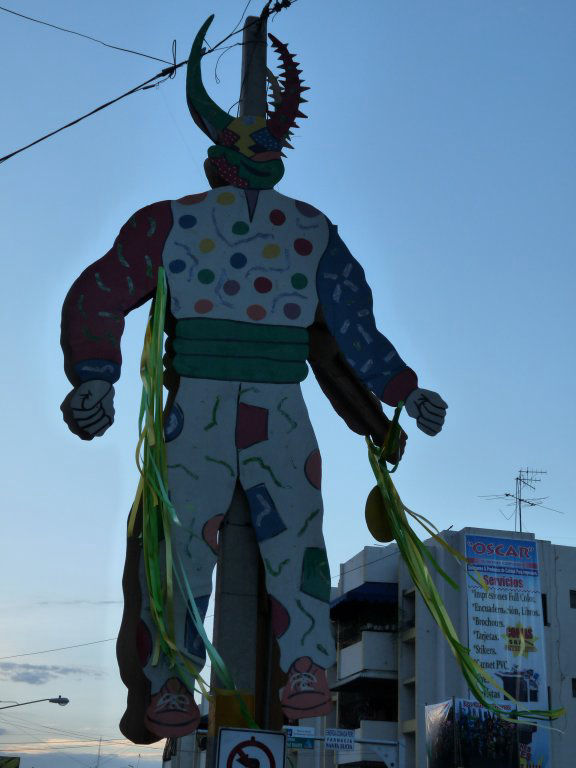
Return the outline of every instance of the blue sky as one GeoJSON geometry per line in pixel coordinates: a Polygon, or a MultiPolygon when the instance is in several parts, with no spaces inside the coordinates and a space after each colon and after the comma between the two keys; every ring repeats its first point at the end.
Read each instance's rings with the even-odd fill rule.
{"type": "MultiPolygon", "coordinates": [[[[364,269],[374,291],[376,321],[426,387],[440,392],[450,405],[444,432],[431,440],[402,417],[411,439],[395,480],[406,504],[444,528],[470,525],[513,530],[508,507],[480,496],[513,490],[517,469],[528,466],[547,471],[538,493],[562,513],[527,509],[524,528],[555,543],[575,547],[573,445],[576,423],[572,404],[576,219],[575,5],[561,0],[369,1],[362,4],[300,0],[269,27],[298,54],[309,87],[308,116],[295,136],[279,192],[312,202],[329,216],[364,269]]],[[[116,740],[126,694],[116,671],[113,642],[25,657],[19,654],[116,637],[119,626],[125,523],[137,480],[134,458],[139,391],[139,357],[146,319],[145,309],[130,315],[124,340],[124,372],[117,389],[115,426],[100,440],[85,445],[66,430],[58,406],[68,391],[59,344],[59,314],[66,291],[80,271],[108,249],[122,223],[142,205],[205,190],[202,164],[208,143],[187,114],[182,69],[176,79],[126,100],[0,166],[4,267],[2,325],[4,331],[2,576],[0,658],[0,699],[23,701],[62,694],[72,699],[66,709],[42,704],[0,713],[0,753],[25,754],[41,740],[56,739],[22,761],[22,768],[94,763],[95,748],[79,748],[77,738],[116,740]]],[[[0,154],[8,153],[156,74],[161,65],[1,13],[3,108],[0,154]]],[[[230,33],[246,4],[242,1],[129,0],[88,4],[72,0],[19,0],[9,8],[168,60],[173,37],[178,41],[178,60],[185,58],[196,30],[211,12],[216,12],[210,44],[230,33]]],[[[363,519],[364,500],[373,483],[362,439],[346,430],[310,376],[303,386],[324,459],[325,531],[332,571],[371,540],[363,519]]],[[[204,83],[224,109],[238,99],[240,55],[236,47],[223,56],[214,79],[215,54],[204,60],[204,83]]],[[[160,759],[155,752],[105,740],[101,751],[111,768],[160,759]]]]}

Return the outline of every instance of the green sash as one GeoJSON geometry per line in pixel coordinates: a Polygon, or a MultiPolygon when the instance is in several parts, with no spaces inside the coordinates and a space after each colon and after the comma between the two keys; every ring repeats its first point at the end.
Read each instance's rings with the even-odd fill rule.
{"type": "Polygon", "coordinates": [[[179,375],[186,377],[248,382],[293,383],[302,381],[308,374],[307,361],[309,342],[307,329],[302,327],[262,325],[244,322],[198,318],[185,318],[177,321],[172,347],[174,352],[173,367],[179,375]]]}

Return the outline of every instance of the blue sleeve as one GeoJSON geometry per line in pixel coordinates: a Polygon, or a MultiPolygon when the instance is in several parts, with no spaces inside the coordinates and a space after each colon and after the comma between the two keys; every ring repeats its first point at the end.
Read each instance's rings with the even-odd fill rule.
{"type": "Polygon", "coordinates": [[[329,224],[330,234],[327,247],[319,263],[316,281],[319,300],[327,326],[348,363],[362,382],[381,399],[392,404],[403,398],[417,386],[417,378],[413,371],[407,367],[389,340],[377,330],[373,314],[372,292],[366,281],[363,269],[354,258],[338,234],[336,226],[329,224]]]}

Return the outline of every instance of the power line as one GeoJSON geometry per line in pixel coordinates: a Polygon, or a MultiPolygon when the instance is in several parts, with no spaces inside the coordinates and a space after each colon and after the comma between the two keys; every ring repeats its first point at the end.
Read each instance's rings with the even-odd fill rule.
{"type": "MultiPolygon", "coordinates": [[[[96,744],[76,745],[72,743],[65,746],[57,746],[53,747],[49,746],[26,746],[25,751],[22,750],[23,754],[27,753],[36,752],[54,751],[84,749],[94,749],[95,745],[96,744]]],[[[2,745],[5,749],[7,746],[21,744],[22,742],[1,742],[2,745]]],[[[150,745],[147,745],[147,749],[160,750],[164,747],[154,747],[150,745]]],[[[38,742],[29,742],[32,744],[36,744],[38,742]]],[[[125,746],[123,742],[121,746],[125,746]]],[[[100,741],[96,739],[95,742],[100,741]]],[[[128,743],[126,746],[130,746],[128,743]]]]}
{"type": "MultiPolygon", "coordinates": [[[[188,63],[188,58],[178,63],[174,63],[155,75],[117,97],[99,106],[87,113],[57,129],[46,134],[32,142],[0,158],[0,164],[63,131],[75,125],[136,92],[158,86],[165,80],[174,77],[177,70],[188,63]]],[[[268,18],[272,12],[277,14],[284,8],[288,8],[295,0],[282,0],[272,5],[272,0],[268,0],[260,16],[239,30],[234,30],[225,37],[214,46],[202,52],[202,57],[220,49],[221,45],[244,29],[260,22],[261,18],[268,18]]],[[[9,10],[1,7],[0,10],[9,10]]]]}
{"type": "MultiPolygon", "coordinates": [[[[54,652],[105,643],[117,640],[117,637],[113,637],[96,641],[48,649],[39,651],[16,654],[0,657],[0,661],[36,655],[41,655],[54,652]]],[[[398,549],[394,550],[358,566],[341,571],[331,577],[331,581],[338,579],[342,576],[378,562],[398,554],[398,549]]],[[[211,614],[204,617],[205,621],[211,618],[215,615],[211,614]]],[[[376,548],[380,545],[371,545],[376,548]]],[[[387,548],[387,545],[381,548],[387,548]]]]}
{"type": "Polygon", "coordinates": [[[15,11],[2,6],[0,6],[0,10],[5,12],[41,25],[87,39],[109,48],[132,54],[168,64],[172,63],[171,62],[145,53],[108,43],[92,36],[50,23],[15,11]]]}
{"type": "Polygon", "coordinates": [[[34,655],[39,655],[52,652],[70,649],[104,643],[113,641],[117,639],[117,637],[110,638],[84,643],[61,647],[49,649],[41,651],[24,653],[0,657],[0,661],[34,655]]]}
{"type": "Polygon", "coordinates": [[[0,722],[13,728],[22,729],[29,732],[21,735],[32,736],[36,736],[36,741],[14,741],[4,740],[0,742],[3,747],[8,744],[12,745],[36,744],[40,747],[50,748],[50,746],[60,749],[59,744],[65,744],[71,747],[77,747],[82,748],[90,746],[87,742],[101,742],[120,749],[132,748],[135,746],[125,738],[113,737],[97,737],[92,738],[88,735],[80,733],[76,731],[69,731],[36,723],[33,724],[24,718],[18,717],[13,715],[9,716],[4,715],[0,718],[0,722]],[[45,734],[39,734],[38,730],[39,728],[68,736],[72,736],[74,739],[44,741],[45,734]]]}
{"type": "Polygon", "coordinates": [[[185,61],[167,68],[166,68],[159,73],[121,95],[101,105],[80,117],[26,145],[8,154],[0,159],[0,164],[28,149],[40,143],[64,130],[77,124],[100,111],[136,92],[151,87],[149,84],[162,77],[166,78],[171,76],[174,71],[187,62],[185,61]]]}

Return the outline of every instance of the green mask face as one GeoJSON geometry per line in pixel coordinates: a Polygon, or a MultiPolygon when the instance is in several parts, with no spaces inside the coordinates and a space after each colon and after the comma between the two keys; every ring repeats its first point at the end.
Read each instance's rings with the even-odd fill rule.
{"type": "Polygon", "coordinates": [[[235,118],[225,112],[210,98],[203,85],[201,73],[202,43],[214,17],[210,16],[196,35],[188,62],[187,75],[187,99],[190,112],[197,125],[216,143],[207,151],[210,163],[220,178],[228,184],[247,189],[271,189],[285,174],[280,152],[287,144],[286,140],[295,124],[296,117],[306,117],[298,109],[303,100],[302,92],[307,89],[302,84],[297,63],[284,45],[270,35],[273,45],[280,56],[284,80],[282,90],[277,89],[275,95],[276,109],[266,117],[262,116],[235,118]]]}
{"type": "Polygon", "coordinates": [[[279,158],[266,161],[255,161],[230,148],[215,145],[209,148],[208,157],[220,177],[229,184],[240,188],[261,189],[269,189],[275,186],[284,175],[284,164],[279,158]]]}

